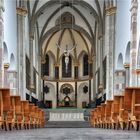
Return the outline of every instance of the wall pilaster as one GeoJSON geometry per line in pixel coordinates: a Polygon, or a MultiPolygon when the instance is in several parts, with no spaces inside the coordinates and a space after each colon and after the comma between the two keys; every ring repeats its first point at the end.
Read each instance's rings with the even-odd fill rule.
{"type": "Polygon", "coordinates": [[[0,87],[3,87],[4,85],[4,74],[3,59],[3,48],[4,34],[4,21],[3,17],[4,9],[4,1],[2,0],[0,2],[0,87]]]}
{"type": "Polygon", "coordinates": [[[106,78],[106,99],[108,100],[113,99],[114,89],[114,58],[115,52],[114,54],[115,48],[115,31],[116,15],[116,7],[115,7],[111,5],[106,8],[106,13],[105,30],[105,46],[107,49],[107,55],[106,57],[107,61],[106,78]]]}
{"type": "Polygon", "coordinates": [[[34,75],[33,71],[34,73],[33,62],[33,42],[34,38],[31,34],[30,37],[29,41],[30,55],[30,91],[32,94],[32,90],[36,87],[34,87],[34,75]]]}
{"type": "Polygon", "coordinates": [[[18,51],[17,55],[17,59],[18,57],[17,62],[17,75],[18,83],[17,81],[18,86],[18,90],[17,94],[21,96],[22,100],[23,99],[27,98],[25,97],[26,93],[25,95],[26,83],[26,68],[25,59],[26,61],[25,52],[25,19],[27,14],[27,10],[23,7],[17,7],[17,53],[18,51]]]}
{"type": "Polygon", "coordinates": [[[137,16],[138,4],[137,0],[132,0],[131,3],[131,10],[130,8],[131,16],[131,34],[130,49],[130,86],[137,86],[137,72],[136,74],[137,62],[136,54],[137,48],[136,50],[137,42],[137,16]]]}
{"type": "Polygon", "coordinates": [[[124,64],[125,72],[125,87],[128,87],[129,86],[130,78],[130,74],[129,76],[130,70],[130,65],[126,63],[124,64]]]}

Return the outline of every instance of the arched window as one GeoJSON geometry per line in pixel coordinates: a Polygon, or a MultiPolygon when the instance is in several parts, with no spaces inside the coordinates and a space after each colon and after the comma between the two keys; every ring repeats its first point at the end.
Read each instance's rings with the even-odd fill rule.
{"type": "Polygon", "coordinates": [[[125,68],[123,66],[123,56],[121,52],[118,57],[117,65],[117,69],[121,70],[121,69],[125,68]]]}
{"type": "Polygon", "coordinates": [[[42,74],[48,76],[49,76],[49,57],[47,53],[46,56],[45,60],[46,60],[45,64],[42,65],[42,74]]]}
{"type": "Polygon", "coordinates": [[[84,76],[88,75],[89,70],[88,63],[88,55],[86,53],[83,57],[83,76],[84,76]]]}
{"type": "Polygon", "coordinates": [[[64,55],[62,58],[62,77],[66,78],[71,77],[72,73],[72,60],[70,55],[69,57],[69,61],[67,71],[66,70],[65,57],[64,55]]]}

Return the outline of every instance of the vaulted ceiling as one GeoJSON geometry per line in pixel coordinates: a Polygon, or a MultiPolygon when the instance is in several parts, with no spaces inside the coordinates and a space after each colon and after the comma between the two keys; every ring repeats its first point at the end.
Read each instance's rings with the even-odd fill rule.
{"type": "Polygon", "coordinates": [[[28,7],[30,23],[30,34],[34,34],[37,29],[39,46],[41,47],[41,52],[43,57],[49,51],[53,52],[53,53],[57,62],[61,56],[63,52],[56,47],[56,43],[60,45],[63,49],[67,45],[71,48],[72,45],[77,44],[76,48],[72,53],[73,56],[76,60],[80,54],[80,52],[85,51],[91,57],[96,54],[95,53],[95,46],[97,34],[102,34],[103,30],[104,13],[105,5],[104,7],[105,4],[103,0],[31,0],[27,2],[28,7]],[[75,22],[71,21],[68,21],[72,19],[75,22]]]}

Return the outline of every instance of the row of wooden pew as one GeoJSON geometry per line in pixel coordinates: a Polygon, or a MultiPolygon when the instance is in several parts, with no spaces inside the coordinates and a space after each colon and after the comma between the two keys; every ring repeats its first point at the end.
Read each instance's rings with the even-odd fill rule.
{"type": "Polygon", "coordinates": [[[91,110],[90,115],[90,122],[93,127],[103,128],[122,129],[126,129],[131,130],[129,129],[134,129],[138,131],[140,126],[140,88],[130,87],[128,88],[126,88],[123,94],[123,95],[114,96],[114,99],[112,100],[106,100],[106,102],[102,104],[91,110]]]}
{"type": "Polygon", "coordinates": [[[36,106],[32,103],[29,103],[29,101],[22,101],[20,97],[21,96],[11,96],[10,94],[10,90],[8,89],[0,89],[0,128],[3,129],[7,130],[18,129],[24,129],[37,128],[44,127],[44,111],[36,106]]]}

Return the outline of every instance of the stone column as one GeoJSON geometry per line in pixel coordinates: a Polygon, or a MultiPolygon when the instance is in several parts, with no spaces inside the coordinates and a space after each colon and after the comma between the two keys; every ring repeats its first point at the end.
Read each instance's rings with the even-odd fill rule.
{"type": "Polygon", "coordinates": [[[91,103],[91,80],[89,80],[89,103],[91,103]]]}
{"type": "Polygon", "coordinates": [[[88,61],[89,65],[89,78],[91,79],[93,76],[93,62],[90,58],[88,61]]]}
{"type": "Polygon", "coordinates": [[[131,10],[130,8],[131,14],[131,37],[130,41],[131,39],[130,44],[130,86],[137,86],[137,76],[136,72],[137,64],[136,51],[137,51],[136,47],[137,43],[137,18],[138,4],[137,0],[132,0],[131,3],[131,10]]]}
{"type": "Polygon", "coordinates": [[[9,88],[8,79],[8,72],[7,71],[9,67],[9,63],[5,63],[4,66],[4,87],[5,87],[9,88]]]}
{"type": "Polygon", "coordinates": [[[103,88],[103,36],[101,35],[98,37],[99,41],[100,45],[99,43],[100,51],[100,83],[98,88],[99,88],[99,91],[103,91],[104,90],[100,90],[100,88],[103,88]]]}
{"type": "Polygon", "coordinates": [[[26,73],[25,69],[26,71],[25,60],[26,60],[25,53],[25,18],[27,14],[27,9],[26,11],[25,7],[17,7],[17,59],[18,57],[17,62],[17,70],[18,70],[17,74],[17,78],[18,90],[17,94],[20,94],[21,98],[24,99],[25,99],[25,87],[26,89],[25,85],[26,77],[25,79],[26,75],[26,73]]]}
{"type": "MultiPolygon", "coordinates": [[[[37,84],[38,88],[38,94],[39,92],[38,99],[40,102],[41,98],[41,93],[40,95],[41,91],[41,85],[42,87],[41,80],[41,63],[38,63],[38,74],[39,72],[38,79],[38,86],[37,84]]],[[[41,56],[39,54],[38,58],[38,62],[41,62],[41,56]]]]}
{"type": "Polygon", "coordinates": [[[57,82],[56,83],[56,102],[58,108],[59,106],[59,81],[58,83],[59,77],[59,67],[60,65],[59,64],[55,64],[55,78],[57,82]]]}
{"type": "Polygon", "coordinates": [[[4,75],[3,60],[3,48],[4,34],[4,21],[3,17],[4,9],[4,1],[2,0],[0,2],[0,87],[3,87],[4,85],[4,75]]]}
{"type": "Polygon", "coordinates": [[[129,69],[130,65],[126,63],[124,64],[125,72],[125,87],[129,87],[130,77],[130,70],[129,69]]]}
{"type": "Polygon", "coordinates": [[[78,66],[79,66],[76,62],[74,65],[74,78],[77,79],[78,79],[78,66]]]}
{"type": "Polygon", "coordinates": [[[77,107],[77,81],[75,81],[75,107],[77,107]]]}
{"type": "Polygon", "coordinates": [[[57,79],[58,81],[59,77],[59,64],[56,64],[55,67],[55,79],[57,79]]]}
{"type": "Polygon", "coordinates": [[[75,85],[75,107],[77,107],[77,87],[78,73],[78,68],[79,64],[76,62],[74,65],[74,71],[75,85]]]}
{"type": "Polygon", "coordinates": [[[34,74],[33,61],[33,43],[34,37],[31,33],[30,36],[29,42],[30,52],[30,102],[31,100],[32,93],[35,87],[34,84],[34,74]]]}
{"type": "Polygon", "coordinates": [[[107,56],[106,54],[107,62],[107,66],[106,75],[107,73],[106,79],[107,77],[106,82],[106,99],[108,100],[113,99],[114,89],[114,63],[115,63],[114,59],[115,51],[114,53],[115,49],[115,31],[116,15],[116,7],[115,7],[111,5],[109,5],[106,9],[106,13],[105,30],[105,46],[107,49],[107,56]]]}
{"type": "Polygon", "coordinates": [[[56,82],[56,97],[57,95],[56,99],[57,107],[59,107],[59,82],[56,82]]]}
{"type": "Polygon", "coordinates": [[[139,68],[136,70],[137,74],[137,84],[139,88],[140,85],[140,68],[139,68]]]}

